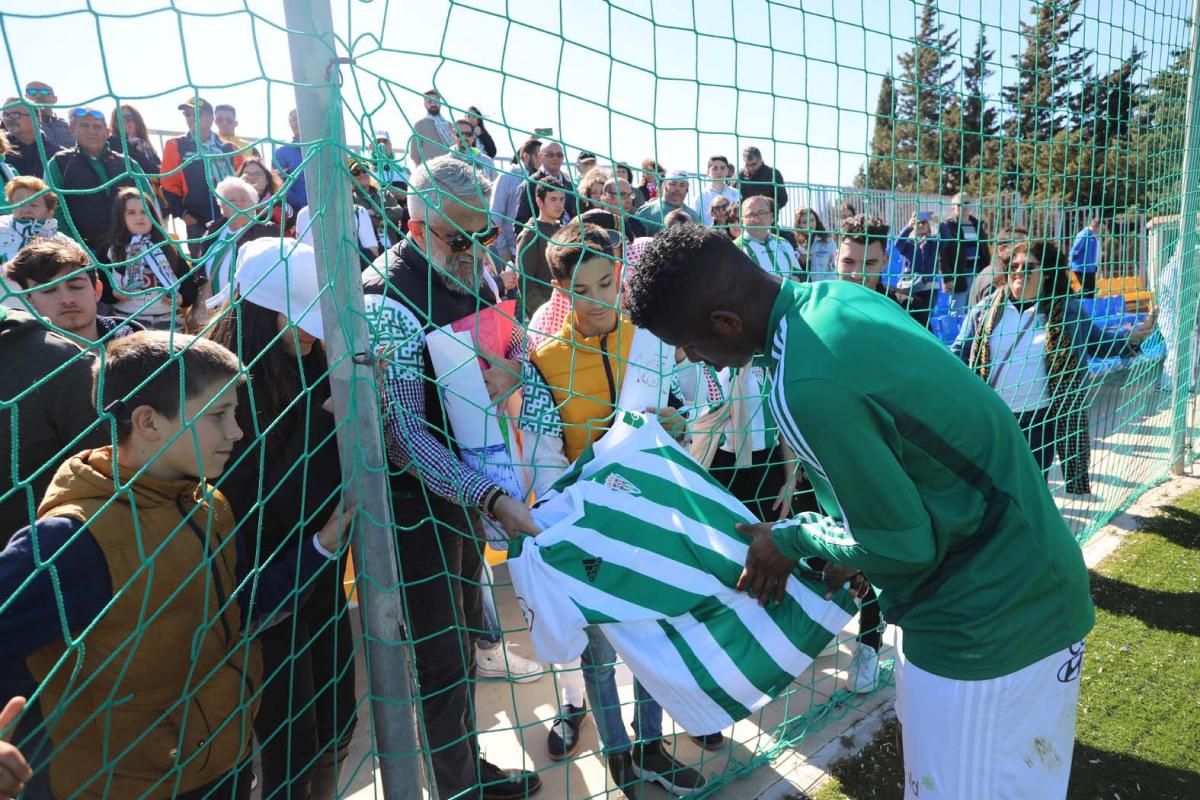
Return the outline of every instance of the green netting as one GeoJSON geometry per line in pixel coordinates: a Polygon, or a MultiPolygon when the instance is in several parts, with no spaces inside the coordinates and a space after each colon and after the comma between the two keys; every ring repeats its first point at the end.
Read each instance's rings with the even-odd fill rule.
{"type": "MultiPolygon", "coordinates": [[[[599,636],[577,663],[526,667],[537,657],[490,510],[506,518],[587,473],[588,449],[623,412],[653,410],[700,465],[608,474],[607,489],[660,499],[695,524],[709,506],[676,482],[708,472],[759,517],[837,510],[811,490],[806,457],[786,447],[764,398],[772,382],[766,366],[723,371],[647,345],[616,313],[625,276],[664,225],[710,224],[765,270],[801,284],[847,279],[881,292],[997,389],[1029,436],[1059,510],[1081,544],[1150,486],[1192,465],[1197,286],[1193,219],[1197,213],[1192,5],[1184,0],[850,4],[728,0],[426,3],[62,0],[38,6],[0,0],[9,155],[0,255],[17,280],[5,283],[0,331],[0,542],[12,542],[0,557],[0,697],[29,696],[29,706],[10,733],[36,770],[24,797],[243,797],[254,772],[260,797],[473,796],[479,758],[537,773],[544,797],[616,796],[603,753],[655,728],[652,712],[599,636]],[[587,684],[591,717],[573,754],[552,754],[555,714],[587,684]],[[182,124],[209,125],[201,98],[241,127],[197,146],[182,124]],[[325,562],[311,541],[320,530],[330,546],[348,508],[357,508],[352,539],[325,562]],[[126,338],[137,326],[173,331],[137,363],[126,338]],[[89,153],[54,153],[68,126],[89,153]],[[560,225],[562,211],[587,218],[617,231],[560,225]],[[232,364],[191,334],[225,345],[241,362],[232,364]],[[579,154],[592,154],[597,173],[582,177],[579,154]]],[[[819,731],[880,702],[890,681],[894,639],[868,597],[861,612],[772,703],[751,714],[677,629],[665,624],[663,657],[738,721],[706,750],[666,716],[664,750],[706,778],[705,794],[750,797],[772,781],[770,765],[819,731]]],[[[693,575],[664,536],[640,547],[622,589],[648,608],[671,608],[693,575]]],[[[607,585],[616,556],[581,547],[574,582],[607,585]]],[[[611,513],[601,533],[621,542],[648,519],[611,513]]],[[[601,624],[615,613],[563,595],[561,608],[601,624]]],[[[714,576],[737,566],[690,550],[714,576]]],[[[840,409],[830,406],[799,425],[820,427],[840,409]]]]}

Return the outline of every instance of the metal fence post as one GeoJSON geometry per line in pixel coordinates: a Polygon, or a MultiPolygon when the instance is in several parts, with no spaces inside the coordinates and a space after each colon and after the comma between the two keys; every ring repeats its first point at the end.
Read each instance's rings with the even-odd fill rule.
{"type": "Polygon", "coordinates": [[[383,796],[389,800],[420,800],[425,783],[423,755],[418,734],[415,684],[409,656],[398,557],[373,368],[369,358],[355,358],[369,349],[356,230],[350,226],[352,214],[350,176],[341,163],[346,154],[338,81],[337,54],[329,0],[283,0],[301,135],[301,139],[314,143],[303,148],[307,159],[303,171],[310,204],[317,210],[312,214],[314,247],[322,285],[330,288],[320,296],[336,418],[345,422],[338,430],[338,443],[347,500],[361,506],[352,544],[369,675],[373,729],[383,796]]]}
{"type": "Polygon", "coordinates": [[[1180,275],[1177,294],[1179,307],[1177,316],[1179,331],[1165,331],[1164,336],[1176,336],[1175,372],[1171,392],[1172,412],[1171,431],[1171,473],[1182,476],[1186,467],[1187,429],[1188,422],[1187,403],[1192,383],[1192,365],[1200,294],[1197,290],[1196,251],[1198,241],[1197,216],[1200,211],[1200,144],[1200,16],[1200,0],[1194,0],[1191,21],[1190,71],[1186,104],[1183,159],[1181,174],[1180,232],[1178,250],[1180,257],[1180,275]]]}

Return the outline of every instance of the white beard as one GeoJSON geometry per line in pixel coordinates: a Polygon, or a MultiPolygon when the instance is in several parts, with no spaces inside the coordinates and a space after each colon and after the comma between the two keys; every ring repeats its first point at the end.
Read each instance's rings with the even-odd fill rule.
{"type": "Polygon", "coordinates": [[[463,258],[452,254],[449,263],[439,263],[434,257],[432,253],[428,253],[427,258],[430,264],[435,270],[438,277],[449,290],[455,293],[463,295],[471,295],[477,293],[480,281],[477,263],[471,258],[463,258]]]}

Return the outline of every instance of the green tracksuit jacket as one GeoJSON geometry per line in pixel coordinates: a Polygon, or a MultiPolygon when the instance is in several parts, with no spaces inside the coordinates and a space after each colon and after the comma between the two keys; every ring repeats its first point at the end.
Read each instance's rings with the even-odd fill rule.
{"type": "Polygon", "coordinates": [[[990,679],[1017,671],[1083,638],[1095,621],[1082,552],[1065,525],[1012,413],[994,392],[888,298],[852,283],[832,281],[806,284],[784,281],[771,313],[765,352],[773,379],[768,400],[780,433],[802,461],[823,513],[805,513],[775,525],[772,539],[789,558],[816,556],[864,570],[878,591],[884,618],[902,628],[905,654],[916,666],[944,677],[966,680],[990,679]]]}

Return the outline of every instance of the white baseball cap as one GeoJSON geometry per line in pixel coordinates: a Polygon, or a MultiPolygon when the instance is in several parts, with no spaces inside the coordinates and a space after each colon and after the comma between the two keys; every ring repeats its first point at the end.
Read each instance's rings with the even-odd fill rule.
{"type": "Polygon", "coordinates": [[[296,326],[318,339],[324,339],[323,323],[320,308],[321,285],[317,272],[314,248],[295,239],[266,237],[249,242],[242,246],[239,253],[233,282],[242,298],[264,308],[284,314],[296,326]]]}

